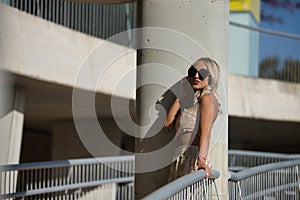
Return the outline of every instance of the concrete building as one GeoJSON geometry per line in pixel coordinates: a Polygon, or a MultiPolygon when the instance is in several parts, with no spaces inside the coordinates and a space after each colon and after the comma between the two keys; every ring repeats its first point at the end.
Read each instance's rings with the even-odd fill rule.
{"type": "MultiPolygon", "coordinates": [[[[260,51],[259,42],[262,37],[262,33],[258,30],[254,30],[259,27],[260,19],[260,0],[251,0],[237,1],[231,0],[230,5],[229,52],[228,62],[229,68],[229,141],[229,148],[281,152],[292,153],[296,153],[300,151],[297,138],[298,138],[300,116],[297,111],[299,108],[299,84],[259,78],[259,55],[260,51]]],[[[290,45],[287,44],[293,44],[299,48],[300,44],[299,40],[294,40],[282,37],[275,37],[271,34],[264,34],[263,38],[270,38],[270,43],[283,43],[281,52],[290,45]]],[[[294,59],[300,59],[299,57],[294,59]]]]}
{"type": "MultiPolygon", "coordinates": [[[[124,92],[135,84],[135,79],[127,79],[126,84],[118,85],[116,80],[124,80],[124,74],[129,74],[136,69],[136,61],[137,53],[134,49],[103,40],[118,32],[112,30],[100,33],[98,28],[96,32],[102,39],[91,35],[92,29],[82,23],[94,17],[88,14],[98,7],[86,7],[81,12],[86,14],[78,27],[67,28],[64,24],[77,18],[54,19],[54,23],[21,11],[25,5],[16,5],[19,9],[0,3],[0,58],[1,76],[0,93],[1,97],[0,106],[0,164],[89,157],[99,155],[104,152],[94,152],[86,146],[84,140],[94,145],[105,145],[101,140],[91,141],[92,136],[87,132],[78,136],[73,118],[72,106],[73,88],[78,82],[79,72],[86,73],[86,82],[81,82],[80,89],[95,99],[95,109],[90,112],[83,112],[90,108],[90,104],[83,99],[76,107],[82,110],[78,118],[84,121],[94,119],[96,114],[107,137],[115,144],[130,152],[134,152],[133,137],[124,137],[124,133],[116,124],[114,113],[110,109],[112,103],[111,99],[113,95],[116,101],[128,103],[128,111],[133,118],[135,111],[135,98],[133,93],[115,93],[116,87],[122,87],[124,92]],[[121,56],[110,64],[109,70],[106,65],[98,66],[99,60],[98,56],[116,50],[121,56]],[[91,30],[84,33],[73,30],[77,28],[91,30]],[[104,45],[102,51],[95,51],[100,45],[104,45]],[[97,79],[99,74],[103,75],[101,80],[97,79]]],[[[241,36],[245,42],[242,53],[248,60],[242,60],[231,58],[232,49],[239,50],[239,47],[229,45],[229,61],[228,90],[228,97],[224,95],[224,105],[228,103],[229,125],[229,148],[247,149],[280,152],[299,152],[300,108],[300,85],[273,80],[269,80],[257,78],[258,61],[257,54],[249,54],[255,52],[258,34],[254,36],[246,35],[241,36]]],[[[230,20],[241,19],[240,23],[247,21],[248,25],[256,25],[257,20],[254,16],[258,16],[250,12],[232,13],[230,20]]],[[[222,49],[210,44],[207,40],[210,52],[221,60],[226,69],[227,58],[222,49]]],[[[121,114],[117,117],[119,122],[131,123],[131,119],[125,118],[121,114]]],[[[159,14],[151,10],[152,2],[148,1],[149,12],[144,14],[148,16],[159,14]]],[[[69,1],[63,9],[73,8],[80,5],[69,1]]],[[[125,21],[125,30],[136,26],[129,21],[125,21]]],[[[116,148],[109,153],[115,155],[125,153],[116,148]]],[[[123,7],[124,15],[130,15],[129,8],[123,7]]],[[[51,14],[50,19],[59,14],[64,9],[51,14]]],[[[227,48],[226,38],[222,40],[223,48],[227,48]]],[[[176,24],[171,24],[173,28],[184,29],[176,24]]],[[[223,138],[221,143],[227,148],[228,144],[223,138]]],[[[227,7],[219,1],[218,8],[227,7]]],[[[40,15],[45,14],[45,10],[33,9],[38,10],[40,15]]],[[[208,38],[210,33],[206,32],[203,37],[208,38]]],[[[143,23],[156,24],[150,20],[143,23]]],[[[224,33],[227,25],[222,25],[224,33]]],[[[213,7],[205,3],[208,9],[213,7]]],[[[214,27],[203,23],[203,26],[214,27]]],[[[115,22],[107,21],[108,25],[115,22]]],[[[225,166],[222,171],[227,171],[225,166]]],[[[107,15],[113,15],[113,11],[107,15]]]]}
{"type": "MultiPolygon", "coordinates": [[[[96,110],[98,117],[102,119],[103,127],[110,130],[110,136],[117,144],[121,144],[121,133],[111,122],[112,114],[109,108],[111,101],[110,97],[115,87],[112,80],[119,80],[128,71],[136,68],[136,53],[125,47],[109,42],[110,48],[115,48],[128,54],[111,64],[113,71],[107,71],[102,80],[96,88],[92,88],[93,83],[96,83],[93,76],[97,68],[96,63],[88,63],[92,60],[93,49],[102,44],[104,40],[81,33],[21,11],[16,8],[0,3],[1,27],[0,33],[1,41],[1,107],[1,146],[1,164],[36,161],[87,157],[91,156],[82,143],[75,131],[72,112],[72,96],[73,88],[80,69],[86,64],[92,69],[86,80],[95,81],[91,84],[87,81],[85,85],[81,85],[81,89],[92,92],[96,89],[96,110]],[[109,75],[114,72],[114,76],[109,75]]],[[[132,105],[133,97],[129,94],[119,94],[119,99],[129,99],[132,105]]],[[[90,114],[87,114],[81,118],[88,119],[90,114]]],[[[135,80],[131,80],[128,84],[135,84],[135,80]]]]}

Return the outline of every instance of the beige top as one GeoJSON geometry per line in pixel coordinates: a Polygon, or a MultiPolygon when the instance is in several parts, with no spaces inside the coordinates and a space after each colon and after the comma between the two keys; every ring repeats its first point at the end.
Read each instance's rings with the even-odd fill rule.
{"type": "Polygon", "coordinates": [[[179,123],[178,134],[180,134],[186,132],[194,132],[195,127],[197,120],[197,113],[195,112],[193,112],[187,109],[184,109],[181,113],[179,119],[179,123]]]}

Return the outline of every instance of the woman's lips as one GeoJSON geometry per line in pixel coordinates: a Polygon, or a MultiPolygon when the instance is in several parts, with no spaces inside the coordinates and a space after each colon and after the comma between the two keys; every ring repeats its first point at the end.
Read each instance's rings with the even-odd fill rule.
{"type": "Polygon", "coordinates": [[[194,84],[196,84],[200,83],[200,80],[198,79],[194,79],[194,84]]]}

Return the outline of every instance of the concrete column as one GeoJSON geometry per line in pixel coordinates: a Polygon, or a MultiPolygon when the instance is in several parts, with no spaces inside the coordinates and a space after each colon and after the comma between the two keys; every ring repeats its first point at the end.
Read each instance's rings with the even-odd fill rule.
{"type": "MultiPolygon", "coordinates": [[[[228,199],[227,183],[227,170],[228,129],[227,98],[227,56],[229,1],[223,0],[185,0],[181,1],[177,0],[143,0],[138,2],[138,23],[141,28],[150,27],[154,27],[165,28],[176,31],[187,37],[185,42],[180,41],[171,35],[167,35],[161,34],[160,42],[171,40],[174,38],[172,42],[174,48],[183,49],[187,50],[179,56],[175,51],[168,52],[167,50],[155,49],[141,49],[138,53],[138,63],[137,80],[138,86],[145,79],[151,79],[156,80],[156,76],[161,76],[170,83],[176,81],[171,72],[165,75],[150,73],[156,70],[158,66],[153,64],[154,63],[167,66],[177,72],[182,74],[182,77],[187,74],[187,70],[191,63],[201,57],[208,56],[214,58],[221,66],[221,78],[219,90],[223,113],[216,123],[212,136],[211,145],[211,149],[209,155],[214,169],[220,171],[221,176],[217,182],[218,191],[220,199],[228,199]],[[193,48],[186,47],[192,41],[203,47],[202,51],[197,51],[193,48]],[[140,66],[146,66],[141,68],[140,66]]],[[[137,121],[143,126],[155,123],[152,119],[155,115],[151,116],[155,103],[163,94],[167,88],[158,84],[148,84],[137,89],[137,121]]],[[[156,189],[165,183],[167,169],[163,169],[151,172],[143,173],[137,173],[135,180],[135,191],[136,199],[139,199],[146,194],[156,189]]],[[[136,140],[136,153],[147,152],[153,150],[160,145],[167,144],[169,139],[166,135],[162,136],[157,136],[152,142],[142,142],[147,140],[142,138],[148,133],[142,128],[137,130],[136,136],[141,138],[136,140]]],[[[159,41],[154,37],[159,37],[148,32],[144,33],[143,33],[138,42],[143,43],[149,43],[159,41]]],[[[154,161],[148,160],[147,161],[136,159],[136,168],[139,169],[143,166],[149,165],[154,161]]],[[[162,125],[158,124],[156,130],[162,125]]]]}
{"type": "Polygon", "coordinates": [[[22,137],[23,131],[24,118],[25,98],[25,92],[23,88],[19,87],[14,88],[12,85],[7,82],[3,83],[5,84],[1,84],[0,92],[1,100],[1,106],[0,104],[1,110],[0,127],[1,131],[0,138],[0,165],[7,164],[14,164],[19,163],[21,148],[22,137]]]}

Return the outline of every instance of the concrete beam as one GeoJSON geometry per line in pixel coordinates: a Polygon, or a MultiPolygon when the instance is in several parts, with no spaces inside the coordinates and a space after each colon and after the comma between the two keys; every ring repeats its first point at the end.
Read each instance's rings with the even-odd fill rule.
{"type": "Polygon", "coordinates": [[[300,84],[289,83],[281,81],[268,79],[254,78],[249,77],[230,74],[228,79],[229,81],[229,112],[230,116],[233,116],[246,118],[261,119],[279,121],[296,122],[300,122],[300,103],[299,99],[300,93],[300,84]]]}

